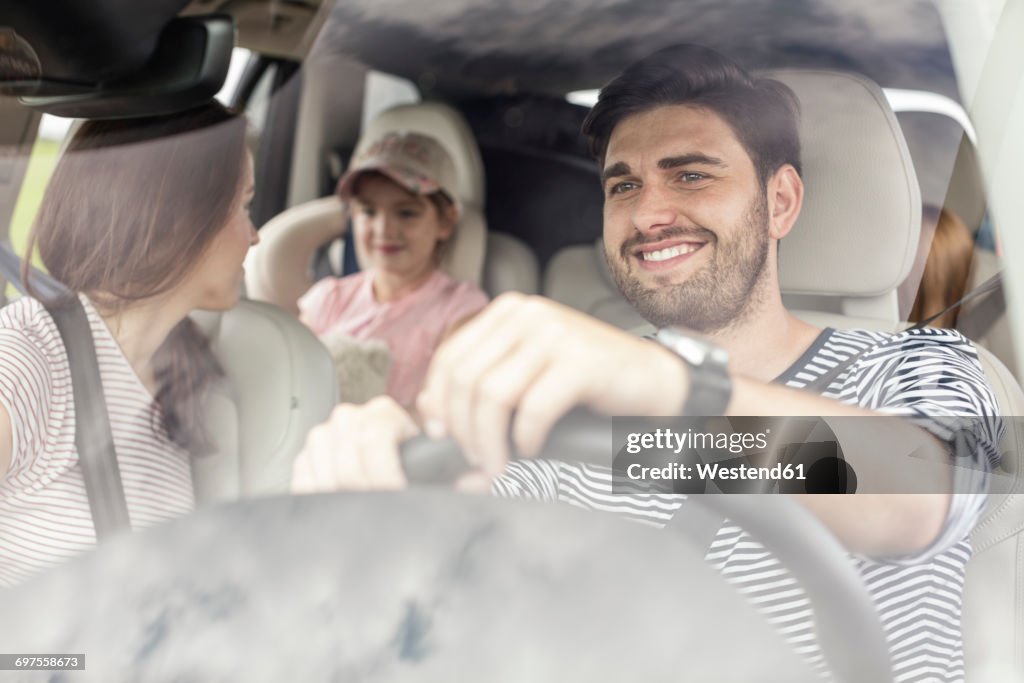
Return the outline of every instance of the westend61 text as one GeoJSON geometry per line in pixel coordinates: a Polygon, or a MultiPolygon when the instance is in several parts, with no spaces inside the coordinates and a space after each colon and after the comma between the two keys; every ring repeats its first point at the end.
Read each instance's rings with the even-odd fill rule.
{"type": "Polygon", "coordinates": [[[702,480],[768,480],[772,481],[795,480],[805,480],[805,466],[801,464],[777,464],[771,467],[754,467],[745,464],[726,466],[715,463],[698,463],[691,465],[672,463],[659,467],[646,467],[634,462],[627,469],[626,474],[630,479],[643,481],[656,480],[690,480],[696,478],[702,480]]]}

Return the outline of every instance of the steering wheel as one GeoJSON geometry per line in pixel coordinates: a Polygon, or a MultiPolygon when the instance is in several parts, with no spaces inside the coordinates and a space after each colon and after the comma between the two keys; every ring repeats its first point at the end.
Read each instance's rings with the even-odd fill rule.
{"type": "MultiPolygon", "coordinates": [[[[747,531],[778,558],[801,584],[813,606],[818,637],[833,674],[841,681],[893,681],[890,655],[878,613],[846,551],[822,523],[789,496],[774,494],[706,494],[688,495],[688,501],[704,509],[695,511],[683,507],[687,514],[713,515],[712,523],[728,518],[747,531]]],[[[577,461],[608,466],[610,458],[610,446],[613,442],[610,421],[585,410],[574,410],[556,425],[538,457],[577,461]]],[[[401,456],[407,479],[414,485],[434,485],[452,482],[470,467],[458,444],[451,439],[435,440],[420,436],[404,444],[401,456]]],[[[711,539],[700,526],[678,523],[675,519],[666,526],[706,551],[711,539]]],[[[516,452],[510,442],[510,452],[516,452]]]]}

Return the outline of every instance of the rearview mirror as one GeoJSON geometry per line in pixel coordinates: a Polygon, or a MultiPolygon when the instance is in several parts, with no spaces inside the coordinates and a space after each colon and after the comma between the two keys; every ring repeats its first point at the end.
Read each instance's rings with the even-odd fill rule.
{"type": "MultiPolygon", "coordinates": [[[[232,18],[226,15],[181,17],[171,20],[161,32],[153,52],[142,68],[127,76],[104,82],[89,84],[69,84],[63,88],[57,88],[39,78],[27,79],[25,69],[6,74],[0,67],[0,93],[19,96],[24,105],[40,111],[58,116],[76,118],[123,118],[166,114],[191,108],[209,100],[218,92],[226,77],[234,44],[234,26],[232,18]]],[[[4,43],[24,52],[25,43],[18,44],[12,39],[4,43]]]]}

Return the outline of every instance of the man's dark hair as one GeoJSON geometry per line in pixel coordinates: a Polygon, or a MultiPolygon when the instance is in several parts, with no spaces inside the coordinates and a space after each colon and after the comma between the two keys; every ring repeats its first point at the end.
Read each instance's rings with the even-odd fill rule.
{"type": "Polygon", "coordinates": [[[753,77],[734,62],[715,51],[698,45],[685,44],[662,49],[632,65],[602,89],[598,101],[583,123],[583,133],[589,137],[591,152],[603,166],[609,140],[615,127],[626,118],[663,106],[686,105],[707,109],[721,117],[730,127],[752,160],[762,185],[784,164],[791,164],[800,172],[800,144],[798,132],[799,102],[789,87],[774,79],[753,77]]]}

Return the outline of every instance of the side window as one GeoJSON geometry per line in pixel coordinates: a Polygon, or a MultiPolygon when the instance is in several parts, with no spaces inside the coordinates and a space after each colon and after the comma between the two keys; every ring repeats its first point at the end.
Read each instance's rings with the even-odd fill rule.
{"type": "Polygon", "coordinates": [[[421,99],[419,91],[411,81],[397,76],[375,71],[368,71],[366,77],[362,114],[361,129],[365,130],[369,122],[373,120],[379,113],[398,105],[418,103],[421,99]]]}
{"type": "MultiPolygon", "coordinates": [[[[908,145],[921,189],[922,205],[922,230],[915,266],[899,291],[901,317],[915,321],[938,313],[1004,269],[998,241],[998,227],[991,224],[974,144],[974,131],[964,111],[956,102],[934,94],[911,91],[887,91],[908,145]]],[[[1023,375],[1017,366],[1004,304],[1000,294],[987,294],[976,297],[939,318],[933,325],[956,328],[977,344],[991,351],[1019,378],[1023,375]]]]}
{"type": "MultiPolygon", "coordinates": [[[[30,230],[40,206],[48,183],[54,171],[62,146],[72,130],[74,120],[44,114],[41,118],[36,138],[14,209],[9,228],[9,237],[16,252],[21,255],[25,254],[30,230]]],[[[33,264],[42,267],[37,257],[33,256],[33,264]]],[[[8,286],[7,295],[12,295],[14,290],[8,286]]]]}
{"type": "Polygon", "coordinates": [[[247,98],[244,111],[248,122],[248,145],[255,158],[259,150],[259,142],[266,125],[272,84],[276,71],[276,64],[270,63],[257,74],[255,85],[248,84],[247,80],[253,76],[247,73],[250,69],[257,69],[257,57],[248,49],[237,47],[233,49],[228,73],[223,86],[215,97],[223,104],[230,105],[238,99],[241,89],[248,87],[252,88],[247,98]]]}
{"type": "Polygon", "coordinates": [[[232,51],[231,61],[229,65],[228,73],[225,78],[224,84],[214,97],[223,104],[230,105],[237,91],[246,67],[252,55],[251,51],[245,48],[235,47],[232,51]]]}
{"type": "Polygon", "coordinates": [[[277,64],[270,63],[267,67],[258,81],[246,104],[245,111],[249,124],[251,136],[258,140],[266,126],[272,91],[272,86],[277,70],[277,64]]]}
{"type": "MultiPolygon", "coordinates": [[[[372,70],[366,72],[363,88],[363,95],[359,125],[359,131],[365,131],[374,118],[384,111],[403,104],[414,104],[421,101],[420,92],[412,81],[396,76],[372,70]]],[[[339,146],[328,151],[325,158],[327,169],[321,195],[332,191],[344,170],[348,166],[353,149],[347,147],[339,146]]]]}

